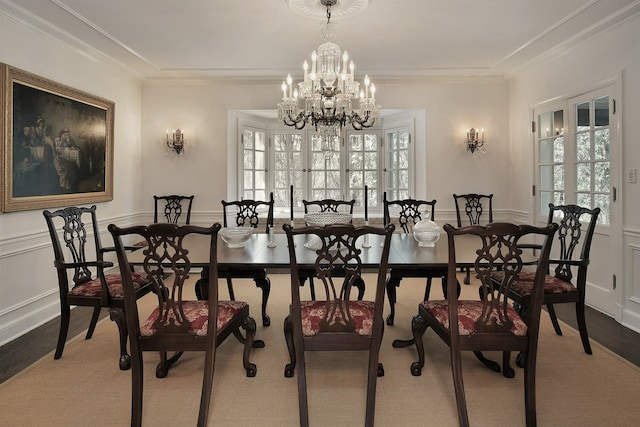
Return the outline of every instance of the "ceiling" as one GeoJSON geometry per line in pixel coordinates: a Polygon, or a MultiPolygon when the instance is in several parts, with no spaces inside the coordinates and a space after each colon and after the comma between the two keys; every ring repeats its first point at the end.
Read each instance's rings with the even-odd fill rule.
{"type": "MultiPolygon", "coordinates": [[[[70,44],[87,56],[97,58],[107,57],[143,78],[181,78],[224,77],[282,79],[289,71],[298,79],[302,74],[302,63],[320,43],[320,23],[326,21],[325,12],[318,0],[301,0],[320,10],[320,17],[312,18],[303,16],[288,7],[294,0],[0,0],[0,12],[55,38],[70,44]]],[[[341,0],[332,12],[332,21],[338,24],[336,42],[350,54],[356,65],[356,75],[367,73],[373,78],[382,79],[433,76],[505,76],[536,58],[563,50],[640,13],[640,0],[341,0]],[[365,9],[353,16],[341,17],[345,4],[365,2],[365,9]]]]}

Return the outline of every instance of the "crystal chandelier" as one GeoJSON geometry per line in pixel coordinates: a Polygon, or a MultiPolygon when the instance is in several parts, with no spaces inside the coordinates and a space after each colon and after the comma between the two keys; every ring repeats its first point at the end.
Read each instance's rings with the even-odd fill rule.
{"type": "Polygon", "coordinates": [[[335,37],[335,26],[331,21],[331,6],[336,4],[338,0],[320,0],[321,4],[327,8],[327,22],[321,27],[321,38],[323,42],[311,56],[311,69],[306,59],[303,64],[304,80],[294,89],[291,74],[282,84],[283,100],[278,105],[278,117],[285,125],[301,129],[308,123],[321,135],[324,144],[328,145],[340,136],[341,128],[348,123],[356,130],[372,127],[380,117],[380,107],[375,100],[375,86],[365,74],[363,88],[354,79],[354,63],[349,61],[349,57],[346,51],[341,55],[340,47],[333,41],[335,37]]]}

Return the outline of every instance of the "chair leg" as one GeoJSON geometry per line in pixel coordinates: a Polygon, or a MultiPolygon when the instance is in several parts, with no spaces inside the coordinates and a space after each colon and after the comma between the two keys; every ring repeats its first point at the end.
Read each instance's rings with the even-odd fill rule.
{"type": "Polygon", "coordinates": [[[205,351],[205,362],[202,388],[200,404],[197,425],[199,427],[206,427],[209,413],[210,403],[212,392],[212,385],[215,363],[215,356],[216,346],[213,345],[205,351]]]}
{"type": "Polygon", "coordinates": [[[459,422],[459,426],[469,426],[469,423],[465,395],[462,372],[461,352],[450,347],[450,353],[452,368],[454,387],[456,399],[459,422]]]}
{"type": "Polygon", "coordinates": [[[463,281],[466,285],[470,284],[470,269],[468,266],[466,269],[465,277],[463,281]]]}
{"type": "Polygon", "coordinates": [[[390,277],[387,280],[386,287],[387,295],[390,307],[390,312],[386,319],[386,323],[390,326],[394,324],[395,312],[395,305],[397,298],[396,289],[400,285],[400,278],[390,277]]]}
{"type": "Polygon", "coordinates": [[[140,427],[142,424],[143,389],[143,361],[141,352],[132,350],[132,370],[131,368],[132,382],[131,419],[131,427],[135,426],[140,427]]]}
{"type": "Polygon", "coordinates": [[[362,278],[358,278],[354,281],[354,285],[358,290],[358,295],[357,299],[360,301],[364,298],[365,288],[365,283],[362,278]]]}
{"type": "Polygon", "coordinates": [[[296,352],[300,353],[296,356],[297,362],[298,393],[299,401],[299,407],[300,427],[308,427],[309,425],[308,403],[307,394],[306,369],[304,355],[304,354],[302,349],[296,348],[296,352]]]}
{"type": "Polygon", "coordinates": [[[411,364],[411,368],[410,368],[412,376],[420,376],[423,367],[425,362],[425,354],[424,349],[423,336],[427,329],[427,325],[424,318],[419,314],[418,314],[413,317],[412,322],[412,327],[413,339],[415,343],[418,355],[418,361],[411,364]]]}
{"type": "Polygon", "coordinates": [[[428,301],[429,299],[432,282],[432,277],[428,277],[426,281],[426,285],[425,292],[424,296],[423,301],[428,301]]]}
{"type": "Polygon", "coordinates": [[[313,276],[310,275],[308,279],[309,280],[309,284],[311,300],[314,301],[316,300],[315,289],[314,285],[313,276]]]}
{"type": "Polygon", "coordinates": [[[235,301],[235,297],[233,288],[232,279],[233,278],[227,277],[226,280],[229,294],[230,300],[235,301]]]}
{"type": "Polygon", "coordinates": [[[61,307],[61,321],[58,340],[56,348],[56,351],[54,355],[54,359],[59,359],[62,355],[64,348],[69,327],[70,319],[70,307],[64,303],[61,307]]]}
{"type": "Polygon", "coordinates": [[[562,335],[562,332],[559,325],[553,304],[548,303],[546,306],[553,325],[555,331],[557,335],[562,335]]]}
{"type": "Polygon", "coordinates": [[[536,351],[528,351],[526,354],[526,363],[524,371],[524,381],[526,424],[527,427],[534,427],[537,425],[536,412],[536,398],[535,385],[536,363],[536,351]]]}
{"type": "Polygon", "coordinates": [[[120,355],[119,366],[121,370],[128,370],[131,366],[131,359],[127,351],[127,347],[128,333],[125,316],[124,314],[124,310],[120,308],[110,308],[109,312],[110,314],[110,319],[116,323],[118,327],[119,332],[120,348],[120,355]]]}
{"type": "Polygon", "coordinates": [[[250,354],[253,347],[256,331],[256,324],[255,320],[251,316],[247,316],[243,322],[242,327],[245,331],[246,339],[245,338],[243,357],[243,365],[246,371],[247,377],[255,377],[257,372],[256,364],[250,363],[250,354]]]}
{"type": "Polygon", "coordinates": [[[382,364],[378,362],[379,356],[379,348],[376,350],[372,348],[370,355],[368,374],[367,393],[366,403],[365,422],[365,427],[373,427],[374,424],[376,396],[377,378],[382,370],[383,373],[384,371],[382,364]]]}
{"type": "Polygon", "coordinates": [[[515,372],[511,365],[510,364],[510,358],[511,352],[509,351],[503,351],[503,365],[502,369],[503,373],[503,376],[507,378],[514,378],[515,376],[515,372]]]}
{"type": "Polygon", "coordinates": [[[256,286],[262,290],[262,303],[261,307],[262,315],[262,322],[264,327],[270,326],[270,318],[266,312],[267,303],[269,298],[271,285],[270,280],[267,276],[263,278],[256,278],[254,279],[256,286]]]}
{"type": "Polygon", "coordinates": [[[285,372],[284,374],[287,379],[293,377],[296,365],[295,348],[293,340],[293,329],[291,317],[289,314],[284,321],[284,331],[285,339],[290,357],[290,363],[285,366],[285,372]]]}
{"type": "Polygon", "coordinates": [[[100,306],[96,306],[93,311],[91,320],[85,339],[89,339],[91,338],[93,334],[100,314],[101,308],[100,306]]]}
{"type": "Polygon", "coordinates": [[[587,330],[584,306],[584,300],[576,302],[576,316],[580,334],[583,346],[585,353],[592,355],[592,351],[589,340],[587,330]]]}

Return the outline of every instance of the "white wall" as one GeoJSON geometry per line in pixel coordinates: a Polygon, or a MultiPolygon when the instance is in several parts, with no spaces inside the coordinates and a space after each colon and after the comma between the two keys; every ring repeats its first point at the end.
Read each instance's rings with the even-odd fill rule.
{"type": "MultiPolygon", "coordinates": [[[[622,205],[621,228],[617,241],[619,247],[611,252],[607,262],[620,264],[617,290],[613,291],[613,299],[618,308],[614,314],[619,321],[640,331],[640,273],[633,261],[640,258],[640,184],[627,183],[627,171],[631,168],[640,168],[640,147],[636,137],[640,107],[640,58],[638,47],[640,36],[640,17],[636,17],[619,26],[545,60],[529,66],[516,73],[509,84],[511,117],[510,124],[511,170],[513,186],[511,190],[511,206],[514,211],[531,212],[532,206],[531,187],[533,183],[532,167],[533,163],[533,148],[530,131],[531,111],[532,106],[556,97],[569,97],[579,95],[594,88],[606,81],[622,75],[622,91],[618,106],[621,110],[622,118],[621,141],[621,167],[614,185],[618,187],[618,203],[622,205]]],[[[591,270],[598,269],[599,258],[592,261],[591,270]]],[[[597,275],[597,270],[587,280],[597,275]]]]}
{"type": "MultiPolygon", "coordinates": [[[[142,171],[140,167],[140,114],[141,90],[139,81],[128,73],[112,65],[80,55],[73,49],[17,22],[0,13],[0,62],[10,65],[115,102],[114,157],[114,201],[98,204],[98,213],[103,233],[102,237],[104,245],[112,241],[105,229],[110,222],[133,222],[140,209],[140,200],[142,171]]],[[[53,254],[44,219],[40,210],[0,214],[0,345],[20,335],[59,314],[58,289],[56,274],[53,265],[53,254]]]]}

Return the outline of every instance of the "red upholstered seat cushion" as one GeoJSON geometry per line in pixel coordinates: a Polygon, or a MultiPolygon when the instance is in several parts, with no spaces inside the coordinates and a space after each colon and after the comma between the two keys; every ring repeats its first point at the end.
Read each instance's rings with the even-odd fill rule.
{"type": "MultiPolygon", "coordinates": [[[[206,336],[208,331],[208,301],[183,301],[182,305],[185,317],[190,323],[190,327],[189,331],[196,336],[206,336]]],[[[247,304],[241,301],[219,301],[218,306],[217,329],[219,331],[225,327],[247,304]]],[[[151,336],[156,333],[156,328],[155,323],[159,316],[159,308],[155,308],[154,310],[140,328],[140,332],[142,336],[151,336]]],[[[174,312],[170,310],[168,318],[165,324],[172,324],[175,320],[174,312]]]]}
{"type": "MultiPolygon", "coordinates": [[[[326,301],[301,301],[301,308],[302,330],[304,336],[316,336],[320,331],[320,323],[324,317],[326,312],[326,301]]],[[[374,303],[370,301],[349,301],[349,309],[351,316],[355,322],[355,332],[364,336],[369,336],[372,334],[374,307],[374,303]]]]}
{"type": "MultiPolygon", "coordinates": [[[[69,295],[77,296],[98,297],[101,295],[101,283],[99,277],[88,282],[76,286],[69,291],[69,295]]],[[[120,274],[107,274],[105,277],[110,294],[112,298],[123,298],[122,279],[120,274]]],[[[137,273],[131,273],[135,290],[139,288],[150,281],[144,275],[137,273]]]]}
{"type": "MultiPolygon", "coordinates": [[[[473,335],[476,331],[476,321],[482,313],[482,301],[474,301],[460,300],[458,303],[458,327],[460,335],[473,335]]],[[[432,301],[426,301],[422,303],[423,307],[446,328],[449,328],[448,302],[445,300],[436,300],[432,301]]],[[[514,309],[510,306],[507,307],[507,316],[512,322],[511,332],[517,336],[525,336],[527,332],[527,326],[514,309]]],[[[497,315],[491,318],[497,321],[497,315]]]]}
{"type": "MultiPolygon", "coordinates": [[[[550,275],[545,275],[544,292],[546,294],[553,294],[577,292],[577,288],[570,283],[550,275]]],[[[535,276],[535,272],[521,272],[519,275],[518,281],[513,283],[511,287],[514,291],[523,296],[530,296],[532,292],[533,283],[535,276]]],[[[501,282],[505,273],[501,271],[491,272],[491,277],[501,282]]]]}

